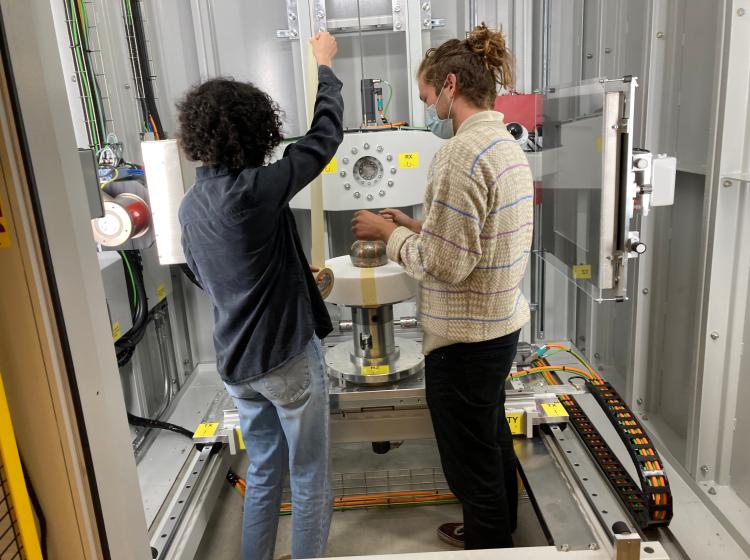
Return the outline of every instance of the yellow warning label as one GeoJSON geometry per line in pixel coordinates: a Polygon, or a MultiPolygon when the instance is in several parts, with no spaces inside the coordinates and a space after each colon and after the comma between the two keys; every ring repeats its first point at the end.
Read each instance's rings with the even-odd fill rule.
{"type": "Polygon", "coordinates": [[[337,173],[338,171],[337,163],[337,159],[334,157],[328,164],[324,169],[323,172],[325,174],[330,174],[337,173]]]}
{"type": "Polygon", "coordinates": [[[508,422],[510,428],[513,435],[525,435],[523,417],[524,419],[524,412],[506,412],[506,418],[508,422]]]}
{"type": "Polygon", "coordinates": [[[399,168],[419,168],[419,153],[416,152],[412,153],[399,153],[399,168]]]}
{"type": "Polygon", "coordinates": [[[242,436],[241,429],[240,427],[235,428],[239,445],[240,450],[245,450],[245,444],[242,436]]]}
{"type": "Polygon", "coordinates": [[[215,435],[219,427],[219,423],[201,423],[196,430],[193,436],[194,438],[198,438],[211,437],[215,435]]]}
{"type": "Polygon", "coordinates": [[[596,153],[601,154],[603,150],[603,139],[600,135],[596,140],[596,153]]]}
{"type": "Polygon", "coordinates": [[[592,279],[592,268],[590,264],[582,264],[573,266],[573,274],[575,279],[592,279]]]}
{"type": "Polygon", "coordinates": [[[2,199],[0,196],[0,249],[6,249],[11,247],[11,240],[9,228],[9,223],[7,214],[4,213],[2,199]]]}
{"type": "Polygon", "coordinates": [[[122,334],[122,330],[120,322],[116,322],[111,325],[112,329],[112,337],[115,342],[121,338],[122,334]]]}
{"type": "Polygon", "coordinates": [[[157,291],[158,301],[163,301],[166,297],[166,289],[164,284],[160,284],[157,288],[157,291]]]}
{"type": "Polygon", "coordinates": [[[568,413],[562,404],[555,402],[557,403],[543,403],[542,406],[544,412],[547,417],[567,417],[568,413]]]}
{"type": "Polygon", "coordinates": [[[390,373],[390,367],[387,365],[383,365],[379,366],[361,366],[361,375],[386,375],[390,373]]]}

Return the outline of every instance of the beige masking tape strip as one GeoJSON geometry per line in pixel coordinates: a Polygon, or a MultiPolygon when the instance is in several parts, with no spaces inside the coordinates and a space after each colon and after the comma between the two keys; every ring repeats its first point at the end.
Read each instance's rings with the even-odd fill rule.
{"type": "MultiPolygon", "coordinates": [[[[322,177],[318,176],[310,183],[311,223],[312,246],[311,251],[311,265],[322,269],[325,265],[325,244],[322,177]]],[[[312,124],[313,115],[318,86],[318,70],[311,46],[309,46],[307,56],[307,95],[306,106],[309,123],[312,124]]]]}
{"type": "Polygon", "coordinates": [[[377,306],[377,295],[375,277],[375,272],[374,268],[360,268],[360,282],[362,294],[363,306],[368,307],[372,307],[377,306]]]}

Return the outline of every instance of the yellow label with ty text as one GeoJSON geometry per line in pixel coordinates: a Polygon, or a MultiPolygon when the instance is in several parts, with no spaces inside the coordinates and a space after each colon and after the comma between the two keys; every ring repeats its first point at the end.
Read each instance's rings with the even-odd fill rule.
{"type": "Polygon", "coordinates": [[[399,153],[399,167],[408,169],[419,168],[419,152],[415,152],[411,153],[399,153]]]}
{"type": "Polygon", "coordinates": [[[524,426],[524,412],[506,412],[506,418],[508,422],[510,428],[513,435],[525,435],[524,426]]]}

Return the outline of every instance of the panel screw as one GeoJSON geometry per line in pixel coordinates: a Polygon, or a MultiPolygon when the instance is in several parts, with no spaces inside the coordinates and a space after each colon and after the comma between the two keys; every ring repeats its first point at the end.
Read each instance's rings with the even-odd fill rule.
{"type": "Polygon", "coordinates": [[[365,143],[363,146],[364,149],[367,150],[370,148],[370,147],[369,143],[365,143]]]}
{"type": "Polygon", "coordinates": [[[390,172],[392,174],[396,174],[397,171],[395,167],[391,167],[390,172]]]}
{"type": "Polygon", "coordinates": [[[393,187],[394,183],[394,181],[390,180],[387,183],[388,187],[393,187]]]}
{"type": "Polygon", "coordinates": [[[612,51],[612,49],[610,48],[605,48],[605,52],[606,54],[610,54],[612,51]]]}
{"type": "Polygon", "coordinates": [[[378,153],[379,152],[383,152],[384,149],[382,145],[378,145],[376,149],[378,153]]]}
{"type": "Polygon", "coordinates": [[[429,11],[431,7],[430,3],[428,2],[424,2],[422,5],[423,12],[424,11],[429,11]]]}
{"type": "Polygon", "coordinates": [[[71,74],[71,81],[74,83],[78,82],[77,81],[77,77],[74,73],[72,76],[71,74]]]}
{"type": "Polygon", "coordinates": [[[427,18],[425,20],[424,18],[423,25],[426,29],[427,28],[431,27],[432,23],[431,19],[427,18]]]}
{"type": "Polygon", "coordinates": [[[395,13],[399,13],[400,11],[400,7],[401,6],[397,5],[393,7],[393,10],[395,13]]]}
{"type": "Polygon", "coordinates": [[[586,56],[586,58],[590,60],[591,59],[593,59],[593,54],[591,53],[587,53],[586,56]]]}
{"type": "Polygon", "coordinates": [[[295,30],[291,30],[290,32],[290,36],[294,38],[298,36],[298,32],[295,30]]]}
{"type": "Polygon", "coordinates": [[[350,190],[351,188],[351,184],[349,183],[348,183],[344,184],[345,191],[346,190],[350,190]]]}
{"type": "Polygon", "coordinates": [[[291,21],[296,21],[297,17],[297,15],[293,12],[289,11],[291,12],[288,12],[288,19],[291,21]]]}
{"type": "Polygon", "coordinates": [[[599,550],[600,546],[596,543],[592,543],[588,545],[589,550],[599,550]]]}
{"type": "Polygon", "coordinates": [[[386,193],[384,190],[380,190],[378,194],[379,194],[380,197],[384,197],[386,193]]]}
{"type": "Polygon", "coordinates": [[[641,398],[638,398],[636,401],[637,405],[642,406],[644,402],[645,401],[641,398]]]}
{"type": "Polygon", "coordinates": [[[360,192],[355,192],[353,196],[355,197],[353,198],[359,199],[361,196],[360,192]]]}
{"type": "Polygon", "coordinates": [[[559,546],[559,550],[562,552],[569,552],[570,550],[570,545],[566,544],[563,544],[559,546]]]}
{"type": "Polygon", "coordinates": [[[342,157],[342,163],[346,165],[347,164],[349,163],[349,159],[348,157],[344,157],[343,159],[342,157]]]}
{"type": "Polygon", "coordinates": [[[717,493],[717,491],[715,487],[711,487],[708,491],[708,494],[712,495],[716,495],[717,493]]]}
{"type": "Polygon", "coordinates": [[[739,8],[737,11],[737,15],[741,17],[745,15],[746,14],[746,10],[743,8],[739,8]]]}
{"type": "Polygon", "coordinates": [[[392,161],[393,160],[393,156],[390,154],[389,153],[386,157],[387,162],[388,161],[392,161]]]}
{"type": "Polygon", "coordinates": [[[717,331],[713,331],[712,333],[711,331],[710,337],[714,340],[718,340],[720,337],[720,333],[717,331]]]}
{"type": "Polygon", "coordinates": [[[601,357],[602,356],[598,353],[595,353],[594,356],[595,359],[600,359],[601,357]]]}
{"type": "Polygon", "coordinates": [[[399,30],[402,28],[402,24],[401,22],[397,22],[395,25],[395,27],[398,31],[399,30]]]}
{"type": "Polygon", "coordinates": [[[129,90],[131,88],[130,84],[124,84],[124,89],[129,90]]]}
{"type": "Polygon", "coordinates": [[[665,33],[661,31],[660,31],[656,33],[656,38],[659,39],[664,39],[665,35],[665,33]]]}
{"type": "Polygon", "coordinates": [[[372,194],[368,194],[367,196],[367,200],[370,201],[372,201],[374,198],[372,194]]]}
{"type": "Polygon", "coordinates": [[[342,178],[346,176],[346,171],[341,170],[339,174],[342,178]]]}
{"type": "Polygon", "coordinates": [[[325,18],[325,13],[321,10],[320,9],[317,13],[317,14],[318,19],[322,19],[321,20],[325,18]]]}
{"type": "Polygon", "coordinates": [[[644,288],[642,291],[643,294],[645,295],[649,294],[649,290],[648,288],[644,288]]]}
{"type": "Polygon", "coordinates": [[[733,181],[728,179],[727,179],[723,181],[722,185],[726,188],[732,187],[733,185],[733,181]]]}
{"type": "Polygon", "coordinates": [[[354,146],[351,150],[351,153],[355,155],[358,153],[358,149],[355,147],[354,146]]]}
{"type": "Polygon", "coordinates": [[[705,475],[709,473],[710,469],[707,465],[702,465],[700,468],[701,472],[705,475]]]}

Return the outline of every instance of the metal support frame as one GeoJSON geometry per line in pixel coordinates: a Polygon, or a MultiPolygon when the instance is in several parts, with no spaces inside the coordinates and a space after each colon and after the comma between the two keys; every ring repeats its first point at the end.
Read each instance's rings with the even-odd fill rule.
{"type": "MultiPolygon", "coordinates": [[[[410,114],[410,122],[412,126],[423,126],[425,122],[425,114],[424,105],[419,96],[419,92],[416,80],[416,73],[424,54],[422,30],[425,29],[423,22],[423,10],[420,2],[414,0],[404,1],[406,5],[405,21],[406,33],[407,72],[409,72],[408,91],[410,114]]],[[[405,8],[402,6],[402,13],[405,8]]],[[[429,2],[424,3],[429,6],[429,2]]]]}

